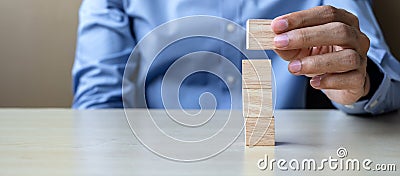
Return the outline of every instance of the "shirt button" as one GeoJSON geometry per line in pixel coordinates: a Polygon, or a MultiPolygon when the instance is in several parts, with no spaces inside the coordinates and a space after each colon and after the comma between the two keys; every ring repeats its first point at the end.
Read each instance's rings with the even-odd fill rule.
{"type": "Polygon", "coordinates": [[[234,32],[236,27],[235,26],[235,25],[230,23],[230,24],[227,25],[226,28],[228,32],[234,32]]]}
{"type": "Polygon", "coordinates": [[[110,11],[109,14],[110,18],[118,22],[119,22],[123,21],[123,17],[119,12],[115,11],[110,11]]]}
{"type": "Polygon", "coordinates": [[[225,79],[228,79],[226,80],[228,84],[232,85],[235,81],[235,78],[233,76],[229,76],[225,79]]]}
{"type": "Polygon", "coordinates": [[[376,99],[375,101],[371,103],[369,107],[372,108],[374,108],[378,103],[378,101],[376,99]]]}
{"type": "Polygon", "coordinates": [[[354,109],[354,105],[344,105],[345,107],[350,109],[354,109]]]}

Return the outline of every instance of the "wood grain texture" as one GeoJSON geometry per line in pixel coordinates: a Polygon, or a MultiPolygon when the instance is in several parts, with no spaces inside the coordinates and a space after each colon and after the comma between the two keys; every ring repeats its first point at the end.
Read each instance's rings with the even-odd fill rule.
{"type": "Polygon", "coordinates": [[[267,117],[271,118],[273,114],[272,93],[272,89],[242,89],[243,99],[243,116],[248,118],[267,117]]]}
{"type": "Polygon", "coordinates": [[[245,142],[246,140],[246,146],[274,146],[275,144],[275,122],[274,117],[270,118],[246,118],[246,137],[245,142]]]}
{"type": "Polygon", "coordinates": [[[243,60],[242,63],[242,84],[244,88],[259,88],[257,87],[264,88],[271,88],[272,76],[271,77],[272,73],[271,60],[260,59],[258,60],[243,60]]]}
{"type": "Polygon", "coordinates": [[[271,87],[272,77],[271,64],[270,60],[242,60],[242,81],[243,111],[243,115],[246,121],[246,146],[271,146],[275,145],[275,135],[273,111],[272,92],[272,85],[271,87]]]}
{"type": "Polygon", "coordinates": [[[243,109],[243,113],[244,117],[271,117],[273,104],[272,103],[272,97],[271,74],[272,76],[271,68],[271,64],[270,60],[242,60],[242,83],[243,109]]]}
{"type": "Polygon", "coordinates": [[[247,21],[246,30],[246,49],[251,50],[270,50],[275,49],[274,42],[275,33],[272,31],[271,24],[272,20],[262,19],[250,19],[247,21]]]}

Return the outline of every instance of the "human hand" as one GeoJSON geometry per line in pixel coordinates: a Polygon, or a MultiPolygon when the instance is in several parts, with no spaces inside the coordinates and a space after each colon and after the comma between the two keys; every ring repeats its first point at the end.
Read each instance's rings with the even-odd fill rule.
{"type": "Polygon", "coordinates": [[[360,31],[358,18],[354,15],[342,9],[338,9],[331,6],[320,6],[311,9],[292,13],[275,18],[271,24],[272,29],[277,35],[274,42],[276,48],[275,52],[285,60],[290,61],[288,69],[293,75],[305,75],[311,77],[310,83],[313,88],[323,90],[329,99],[341,104],[346,105],[352,104],[368,94],[370,87],[369,77],[366,71],[367,61],[367,54],[370,44],[368,37],[360,31]]]}

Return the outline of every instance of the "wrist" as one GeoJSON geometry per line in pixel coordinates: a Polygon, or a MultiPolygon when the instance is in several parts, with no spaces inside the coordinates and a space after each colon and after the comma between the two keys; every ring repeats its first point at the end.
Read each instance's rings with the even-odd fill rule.
{"type": "Polygon", "coordinates": [[[383,78],[384,75],[381,72],[378,67],[372,60],[368,59],[367,60],[367,71],[365,85],[364,84],[365,95],[358,100],[359,101],[368,100],[372,98],[379,86],[382,82],[383,78]]]}

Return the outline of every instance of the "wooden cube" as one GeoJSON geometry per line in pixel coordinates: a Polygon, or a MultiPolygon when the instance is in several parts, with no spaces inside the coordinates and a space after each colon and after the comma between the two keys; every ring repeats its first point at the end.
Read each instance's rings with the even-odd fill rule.
{"type": "Polygon", "coordinates": [[[274,117],[270,117],[272,118],[245,118],[246,123],[246,132],[245,130],[246,136],[246,146],[274,146],[275,144],[275,127],[274,123],[275,123],[274,117]]]}
{"type": "Polygon", "coordinates": [[[269,118],[273,116],[272,97],[272,89],[268,89],[262,88],[258,89],[254,88],[249,88],[251,89],[242,89],[243,107],[243,116],[246,117],[251,117],[255,118],[260,117],[267,117],[269,118]]]}
{"type": "Polygon", "coordinates": [[[271,28],[271,24],[272,20],[262,19],[250,19],[247,21],[246,30],[247,30],[246,35],[246,49],[251,50],[266,50],[275,49],[274,42],[275,34],[271,28]]]}

